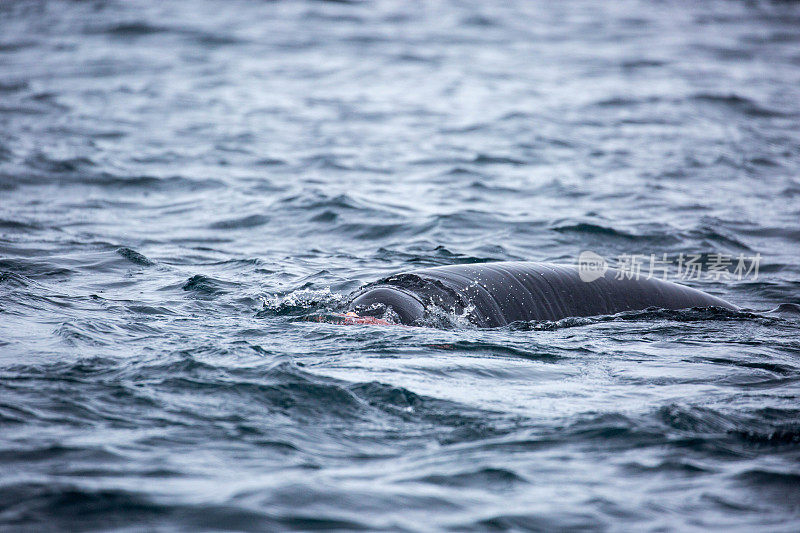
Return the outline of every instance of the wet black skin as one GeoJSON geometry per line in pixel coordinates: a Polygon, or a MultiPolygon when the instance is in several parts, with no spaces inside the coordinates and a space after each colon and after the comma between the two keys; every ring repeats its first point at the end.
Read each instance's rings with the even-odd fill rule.
{"type": "Polygon", "coordinates": [[[498,327],[517,321],[551,321],[565,318],[612,314],[649,308],[680,309],[699,307],[715,307],[737,310],[735,305],[695,289],[674,283],[644,276],[632,279],[620,276],[618,271],[609,268],[602,277],[590,282],[583,281],[575,267],[554,264],[527,262],[500,262],[433,267],[395,275],[365,286],[351,303],[349,309],[365,316],[382,316],[389,308],[401,323],[408,325],[422,324],[427,310],[433,304],[447,311],[462,315],[478,327],[498,327]]]}

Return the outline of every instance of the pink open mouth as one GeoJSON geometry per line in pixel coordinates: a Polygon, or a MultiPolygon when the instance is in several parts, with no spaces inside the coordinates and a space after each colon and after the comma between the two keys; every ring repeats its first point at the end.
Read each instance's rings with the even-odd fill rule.
{"type": "Polygon", "coordinates": [[[397,325],[393,323],[379,318],[371,317],[364,317],[360,316],[353,312],[348,312],[343,315],[337,315],[345,319],[341,324],[350,325],[364,324],[371,325],[397,325]]]}
{"type": "Polygon", "coordinates": [[[348,312],[344,314],[338,313],[324,315],[312,316],[300,319],[304,321],[323,322],[338,325],[383,325],[394,326],[401,325],[383,319],[372,317],[362,317],[353,312],[348,312]]]}
{"type": "Polygon", "coordinates": [[[320,315],[312,316],[300,319],[304,321],[323,322],[338,325],[359,325],[404,326],[399,323],[388,321],[384,319],[366,316],[361,316],[351,311],[346,313],[335,313],[324,315],[320,315]]]}

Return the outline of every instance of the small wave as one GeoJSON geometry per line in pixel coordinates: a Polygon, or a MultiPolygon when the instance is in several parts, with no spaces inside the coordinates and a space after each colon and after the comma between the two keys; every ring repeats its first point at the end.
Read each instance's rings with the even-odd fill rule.
{"type": "Polygon", "coordinates": [[[253,228],[267,224],[271,220],[268,216],[257,214],[247,216],[238,218],[222,220],[209,224],[209,229],[216,229],[229,230],[253,228]]]}
{"type": "Polygon", "coordinates": [[[638,237],[614,228],[597,224],[583,222],[585,223],[566,224],[558,225],[551,228],[554,231],[561,233],[574,233],[594,235],[600,235],[631,240],[637,239],[638,237]]]}
{"type": "Polygon", "coordinates": [[[461,524],[458,529],[469,530],[516,531],[605,531],[608,527],[607,522],[601,518],[590,513],[558,512],[549,513],[517,514],[501,514],[469,524],[461,524]]]}
{"type": "Polygon", "coordinates": [[[0,270],[0,285],[1,285],[7,288],[25,288],[33,283],[30,279],[25,276],[15,272],[0,270]]]}
{"type": "Polygon", "coordinates": [[[106,34],[124,37],[133,37],[151,35],[164,32],[170,29],[162,26],[152,25],[148,23],[139,21],[132,22],[121,23],[107,27],[101,31],[106,34]]]}
{"type": "Polygon", "coordinates": [[[592,105],[599,107],[620,108],[626,108],[646,104],[656,104],[663,100],[659,97],[648,97],[638,98],[632,97],[614,96],[616,97],[607,98],[596,102],[592,105]]]}
{"type": "Polygon", "coordinates": [[[752,429],[736,429],[731,431],[732,434],[751,444],[774,446],[791,445],[795,446],[800,444],[800,425],[793,427],[782,427],[767,429],[756,428],[752,429]]]}
{"type": "Polygon", "coordinates": [[[210,32],[194,28],[165,26],[153,24],[143,21],[124,22],[104,27],[90,29],[87,33],[103,34],[111,37],[130,40],[168,34],[175,35],[193,41],[197,44],[211,47],[240,44],[246,42],[231,35],[210,32]]]}
{"type": "Polygon", "coordinates": [[[685,476],[696,476],[709,474],[714,472],[714,471],[688,459],[673,460],[669,459],[660,462],[654,465],[644,464],[637,462],[628,463],[622,466],[627,471],[635,475],[644,474],[662,474],[685,476]]]}
{"type": "Polygon", "coordinates": [[[662,441],[663,431],[641,423],[637,420],[621,413],[612,412],[610,413],[589,413],[570,423],[564,430],[565,434],[561,438],[568,441],[573,439],[579,441],[589,440],[603,443],[611,447],[615,441],[624,440],[642,445],[646,443],[658,442],[662,441]]]}
{"type": "Polygon", "coordinates": [[[428,396],[419,395],[404,388],[377,382],[351,384],[348,389],[373,408],[378,409],[382,415],[389,414],[404,420],[430,424],[431,431],[441,444],[448,444],[472,442],[503,434],[507,431],[507,416],[498,413],[428,396]]]}
{"type": "Polygon", "coordinates": [[[54,158],[40,152],[35,152],[26,158],[25,162],[27,166],[39,170],[56,173],[73,173],[90,169],[96,166],[92,160],[86,157],[62,158],[54,158]]]}
{"type": "Polygon", "coordinates": [[[28,232],[39,231],[44,229],[41,225],[33,222],[25,222],[17,220],[0,219],[0,230],[13,230],[13,232],[28,232]]]}
{"type": "Polygon", "coordinates": [[[468,26],[473,26],[477,27],[484,28],[494,27],[500,25],[499,20],[480,14],[474,14],[465,17],[461,19],[461,24],[468,26]]]}
{"type": "Polygon", "coordinates": [[[132,175],[128,176],[115,174],[105,171],[97,172],[93,170],[94,164],[89,158],[68,158],[64,159],[48,158],[41,156],[36,164],[29,161],[31,167],[38,171],[44,170],[41,165],[48,167],[44,174],[27,170],[11,174],[6,172],[0,173],[0,177],[12,185],[48,185],[53,183],[54,177],[50,173],[59,174],[59,182],[63,184],[82,185],[91,187],[116,188],[140,188],[146,190],[166,192],[180,190],[193,191],[218,188],[225,186],[224,182],[216,179],[190,178],[179,176],[159,177],[147,175],[132,175]]]}
{"type": "Polygon", "coordinates": [[[409,479],[408,481],[421,482],[448,487],[475,488],[495,490],[507,490],[519,484],[529,484],[528,480],[512,471],[500,468],[494,468],[488,467],[472,471],[446,475],[442,474],[432,474],[409,479]]]}
{"type": "Polygon", "coordinates": [[[275,166],[284,166],[288,164],[285,160],[276,158],[262,158],[255,161],[254,164],[258,166],[274,167],[275,166]]]}
{"type": "Polygon", "coordinates": [[[225,187],[224,183],[217,179],[187,178],[179,176],[162,177],[148,176],[121,176],[103,172],[98,175],[76,180],[76,182],[92,186],[111,187],[123,187],[140,188],[161,191],[187,190],[192,191],[211,189],[225,187]]]}
{"type": "Polygon", "coordinates": [[[784,364],[773,362],[750,361],[746,360],[736,359],[721,357],[711,357],[703,360],[716,364],[763,370],[772,374],[784,376],[789,375],[797,371],[797,368],[788,364],[784,364]]]}
{"type": "Polygon", "coordinates": [[[315,289],[305,288],[296,290],[283,295],[277,294],[262,296],[263,309],[257,313],[257,317],[294,315],[321,308],[338,308],[347,298],[341,294],[332,292],[329,286],[322,289],[315,289]]]}
{"type": "Polygon", "coordinates": [[[155,263],[142,254],[130,248],[126,247],[121,247],[116,250],[116,253],[128,260],[136,264],[143,266],[151,266],[155,264],[155,263]]]}
{"type": "Polygon", "coordinates": [[[234,288],[238,286],[237,284],[216,279],[202,275],[194,275],[185,282],[181,287],[185,291],[191,292],[200,295],[204,295],[213,296],[227,293],[234,288]]]}
{"type": "Polygon", "coordinates": [[[435,345],[430,345],[429,347],[440,350],[456,350],[461,353],[473,353],[497,356],[506,356],[538,361],[557,361],[564,358],[556,353],[551,352],[530,350],[502,344],[486,342],[468,341],[456,341],[458,342],[435,345]]]}
{"type": "Polygon", "coordinates": [[[364,201],[357,199],[354,195],[345,193],[335,195],[331,195],[319,190],[313,189],[281,198],[271,206],[272,211],[285,211],[291,213],[294,217],[296,213],[318,214],[322,212],[330,212],[340,215],[348,213],[373,221],[384,221],[388,219],[397,218],[396,207],[372,201],[364,201]]]}
{"type": "MultiPolygon", "coordinates": [[[[0,163],[11,161],[13,158],[13,154],[12,150],[6,147],[2,144],[0,144],[0,163]]],[[[0,190],[4,189],[4,188],[8,187],[8,184],[4,183],[0,180],[0,190]]]]}
{"type": "Polygon", "coordinates": [[[58,175],[60,183],[105,187],[135,187],[168,191],[180,189],[199,190],[224,186],[223,182],[216,179],[190,178],[179,176],[168,176],[162,177],[136,174],[128,175],[112,173],[106,170],[99,170],[95,161],[88,157],[55,157],[39,151],[35,151],[26,157],[23,169],[12,174],[3,174],[10,182],[22,185],[45,185],[53,183],[54,174],[58,175]]]}
{"type": "Polygon", "coordinates": [[[621,62],[621,67],[626,70],[632,70],[648,68],[654,68],[661,67],[669,63],[665,60],[651,59],[632,59],[621,62]]]}
{"type": "Polygon", "coordinates": [[[389,261],[401,261],[410,268],[426,267],[462,263],[478,263],[502,260],[507,256],[501,253],[496,256],[478,256],[453,252],[445,246],[439,245],[426,241],[411,241],[403,245],[402,249],[380,247],[375,254],[375,259],[389,261]]]}
{"type": "Polygon", "coordinates": [[[54,334],[63,339],[68,345],[75,346],[106,346],[107,342],[98,337],[102,334],[106,334],[111,332],[108,328],[91,324],[84,320],[81,324],[64,322],[54,330],[54,334]]]}
{"type": "Polygon", "coordinates": [[[168,308],[163,306],[134,305],[128,305],[127,308],[130,311],[134,313],[153,316],[166,315],[175,315],[176,313],[168,308]]]}
{"type": "MultiPolygon", "coordinates": [[[[752,252],[751,248],[739,239],[722,229],[718,225],[702,224],[701,226],[688,232],[687,237],[707,245],[710,244],[719,247],[731,248],[738,251],[743,251],[752,252]]],[[[709,253],[705,253],[700,255],[704,266],[708,260],[709,253]]]]}
{"type": "Polygon", "coordinates": [[[0,259],[0,269],[5,269],[25,276],[29,278],[50,277],[56,278],[59,277],[65,277],[73,275],[76,271],[48,261],[40,260],[12,259],[0,259]]]}
{"type": "Polygon", "coordinates": [[[655,416],[670,428],[686,432],[701,433],[707,434],[711,433],[724,434],[736,428],[736,421],[711,408],[673,404],[658,409],[655,416]]]}
{"type": "Polygon", "coordinates": [[[39,43],[34,40],[21,40],[14,42],[0,42],[0,52],[14,52],[31,48],[36,47],[39,43]]]}
{"type": "Polygon", "coordinates": [[[760,105],[753,100],[733,93],[729,94],[700,93],[692,96],[692,101],[703,104],[708,104],[718,106],[752,117],[776,118],[792,116],[792,114],[769,108],[760,105]]]}
{"type": "Polygon", "coordinates": [[[460,165],[457,165],[442,173],[442,176],[446,177],[450,177],[452,176],[461,178],[462,177],[466,178],[469,177],[477,179],[474,183],[482,184],[484,180],[488,179],[487,175],[477,171],[460,165]]]}
{"type": "Polygon", "coordinates": [[[767,488],[773,491],[780,491],[784,498],[800,503],[800,473],[781,471],[781,472],[762,469],[754,469],[742,473],[736,476],[740,481],[755,487],[767,488]]]}
{"type": "MultiPolygon", "coordinates": [[[[8,93],[21,91],[25,90],[29,88],[29,82],[22,80],[9,80],[7,81],[0,81],[0,93],[8,93]]],[[[2,51],[2,45],[0,45],[0,51],[2,51]]]]}
{"type": "MultiPolygon", "coordinates": [[[[344,162],[344,159],[349,159],[344,156],[340,156],[325,154],[305,157],[302,162],[303,166],[312,168],[316,168],[332,170],[351,171],[360,171],[374,173],[387,174],[391,173],[391,170],[383,167],[371,167],[350,163],[344,162]]],[[[380,117],[367,117],[371,119],[376,119],[380,117]]]]}
{"type": "Polygon", "coordinates": [[[506,165],[521,166],[527,164],[525,161],[513,157],[487,154],[479,154],[473,158],[472,163],[479,165],[506,165]]]}
{"type": "MultiPolygon", "coordinates": [[[[152,494],[114,488],[88,487],[81,484],[61,481],[48,483],[28,482],[16,482],[6,485],[0,492],[0,506],[3,510],[4,523],[30,530],[105,530],[111,525],[137,526],[161,530],[206,530],[210,525],[225,526],[248,531],[297,529],[302,530],[365,530],[367,526],[357,521],[340,519],[333,516],[307,516],[300,512],[275,513],[260,512],[245,506],[233,504],[188,504],[177,501],[163,502],[152,494]]],[[[116,473],[112,468],[107,473],[111,475],[116,473]]]]}
{"type": "Polygon", "coordinates": [[[782,303],[777,307],[768,312],[772,313],[790,315],[800,315],[800,304],[794,303],[782,303]]]}

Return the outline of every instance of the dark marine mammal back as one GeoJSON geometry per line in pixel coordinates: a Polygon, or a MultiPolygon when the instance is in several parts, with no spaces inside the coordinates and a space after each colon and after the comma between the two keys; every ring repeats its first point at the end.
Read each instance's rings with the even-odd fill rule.
{"type": "Polygon", "coordinates": [[[670,309],[716,306],[736,310],[735,306],[721,299],[688,287],[656,279],[628,279],[611,269],[594,281],[584,282],[575,267],[531,262],[503,262],[444,266],[414,271],[389,277],[367,286],[351,305],[351,309],[368,313],[390,308],[404,324],[420,323],[427,309],[433,305],[464,316],[479,327],[497,327],[516,321],[550,321],[570,317],[601,315],[656,307],[670,309]]]}

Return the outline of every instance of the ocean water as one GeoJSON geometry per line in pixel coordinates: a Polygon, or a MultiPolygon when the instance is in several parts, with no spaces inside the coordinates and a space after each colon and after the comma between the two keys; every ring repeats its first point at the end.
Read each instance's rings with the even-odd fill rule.
{"type": "Polygon", "coordinates": [[[28,1],[0,2],[0,529],[5,531],[540,530],[799,530],[800,522],[800,5],[791,2],[743,1],[284,2],[28,1]],[[760,257],[758,276],[683,281],[743,307],[741,314],[716,310],[664,311],[480,330],[451,317],[436,328],[345,326],[315,321],[340,311],[357,287],[386,275],[421,267],[482,261],[527,260],[572,263],[586,249],[610,260],[626,254],[698,254],[706,267],[715,255],[760,257]]]}

